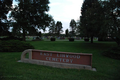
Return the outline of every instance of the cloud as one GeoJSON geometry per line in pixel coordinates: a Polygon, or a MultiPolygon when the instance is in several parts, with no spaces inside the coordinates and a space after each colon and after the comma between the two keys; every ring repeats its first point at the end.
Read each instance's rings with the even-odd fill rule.
{"type": "Polygon", "coordinates": [[[61,16],[61,18],[69,18],[67,19],[71,18],[78,19],[76,18],[80,16],[80,11],[82,3],[82,0],[63,0],[65,1],[61,0],[55,0],[57,1],[53,0],[49,0],[51,1],[55,1],[56,2],[51,2],[50,6],[50,10],[49,13],[55,17],[57,17],[61,16]]]}
{"type": "Polygon", "coordinates": [[[73,19],[78,20],[81,14],[80,11],[82,6],[83,0],[50,0],[50,5],[49,3],[50,9],[49,14],[51,14],[55,20],[56,21],[61,21],[63,25],[63,29],[66,30],[68,27],[69,29],[69,24],[72,18],[73,19]]]}
{"type": "Polygon", "coordinates": [[[54,3],[50,3],[49,6],[51,6],[51,7],[60,5],[60,3],[56,2],[54,3]]]}

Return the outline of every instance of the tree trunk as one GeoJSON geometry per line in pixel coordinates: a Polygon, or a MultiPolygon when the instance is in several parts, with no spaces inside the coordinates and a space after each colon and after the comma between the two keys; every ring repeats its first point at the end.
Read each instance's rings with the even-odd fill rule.
{"type": "Polygon", "coordinates": [[[93,43],[93,36],[91,36],[91,43],[93,43]]]}
{"type": "Polygon", "coordinates": [[[25,29],[23,27],[23,41],[26,41],[25,36],[25,29]]]}

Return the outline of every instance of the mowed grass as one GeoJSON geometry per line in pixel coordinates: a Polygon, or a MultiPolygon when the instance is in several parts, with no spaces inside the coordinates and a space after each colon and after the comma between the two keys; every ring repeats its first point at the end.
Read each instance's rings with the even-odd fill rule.
{"type": "Polygon", "coordinates": [[[67,41],[57,41],[53,42],[49,41],[28,41],[28,43],[32,44],[35,48],[36,49],[42,50],[57,51],[65,52],[82,53],[91,53],[93,54],[92,63],[92,67],[97,69],[97,71],[84,70],[76,69],[66,69],[56,68],[39,65],[32,64],[26,63],[22,63],[16,62],[21,59],[20,58],[22,52],[0,52],[0,80],[2,79],[5,80],[120,80],[119,71],[120,73],[120,60],[117,60],[105,57],[100,54],[102,52],[112,47],[113,47],[117,46],[115,42],[97,42],[97,41],[92,44],[88,42],[80,41],[71,42],[67,41]]]}

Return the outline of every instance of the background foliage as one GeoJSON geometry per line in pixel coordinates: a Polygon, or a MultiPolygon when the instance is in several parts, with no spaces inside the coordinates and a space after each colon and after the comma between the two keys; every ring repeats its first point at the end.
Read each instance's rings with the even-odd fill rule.
{"type": "Polygon", "coordinates": [[[0,52],[19,52],[23,51],[27,49],[34,49],[34,47],[28,43],[16,40],[10,40],[6,41],[0,41],[0,52]]]}

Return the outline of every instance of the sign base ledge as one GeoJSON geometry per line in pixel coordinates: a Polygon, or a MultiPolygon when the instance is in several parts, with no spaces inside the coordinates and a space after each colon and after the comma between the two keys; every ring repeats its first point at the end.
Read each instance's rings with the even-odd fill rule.
{"type": "Polygon", "coordinates": [[[33,60],[25,59],[23,60],[19,60],[18,62],[30,63],[33,64],[42,65],[54,67],[59,68],[64,68],[77,69],[84,69],[94,71],[98,71],[96,69],[91,67],[92,66],[87,65],[73,64],[66,63],[54,62],[47,61],[39,60],[33,60]]]}

